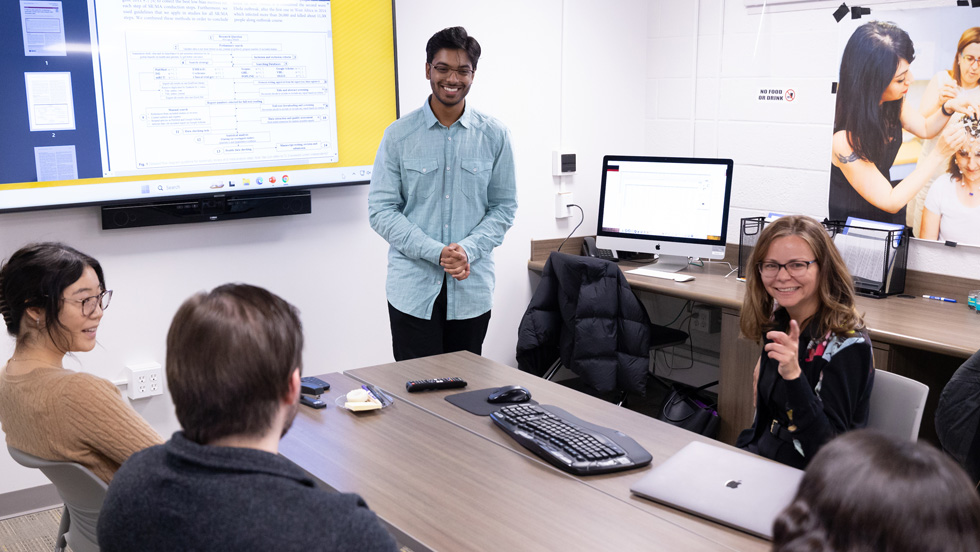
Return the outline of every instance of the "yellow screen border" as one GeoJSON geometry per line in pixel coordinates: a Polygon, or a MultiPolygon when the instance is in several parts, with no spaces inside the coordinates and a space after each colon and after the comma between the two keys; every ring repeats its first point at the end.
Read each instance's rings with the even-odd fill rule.
{"type": "MultiPolygon", "coordinates": [[[[109,183],[175,179],[203,176],[249,174],[259,171],[290,172],[307,169],[352,167],[372,165],[385,128],[398,117],[398,109],[393,0],[331,0],[331,20],[334,55],[335,97],[337,113],[339,161],[335,163],[274,166],[100,178],[0,184],[0,191],[49,188],[109,183]]],[[[37,205],[42,208],[65,206],[45,203],[37,205]]],[[[120,198],[120,200],[139,200],[139,198],[120,198]]]]}

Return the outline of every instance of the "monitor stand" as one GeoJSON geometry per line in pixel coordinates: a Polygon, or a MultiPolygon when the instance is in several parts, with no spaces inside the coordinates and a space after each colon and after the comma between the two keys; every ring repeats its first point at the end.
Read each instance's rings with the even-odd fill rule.
{"type": "Polygon", "coordinates": [[[659,254],[657,261],[651,264],[645,265],[639,268],[664,272],[679,272],[685,269],[689,266],[689,257],[659,254]]]}

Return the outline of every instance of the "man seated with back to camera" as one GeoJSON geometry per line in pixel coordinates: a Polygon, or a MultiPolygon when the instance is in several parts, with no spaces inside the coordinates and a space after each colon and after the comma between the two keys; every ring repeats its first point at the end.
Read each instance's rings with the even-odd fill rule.
{"type": "Polygon", "coordinates": [[[278,444],[297,414],[300,386],[303,333],[297,310],[284,300],[262,288],[239,284],[228,284],[190,298],[177,311],[167,337],[166,378],[182,429],[166,443],[136,453],[121,466],[108,490],[99,521],[98,538],[102,551],[249,550],[305,551],[311,550],[395,551],[398,545],[358,495],[324,492],[297,465],[278,455],[278,444]]]}

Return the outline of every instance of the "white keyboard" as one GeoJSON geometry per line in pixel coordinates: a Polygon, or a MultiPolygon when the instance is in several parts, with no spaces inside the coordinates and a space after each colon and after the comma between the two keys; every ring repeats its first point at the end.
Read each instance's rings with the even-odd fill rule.
{"type": "Polygon", "coordinates": [[[662,271],[645,268],[638,268],[626,271],[628,273],[664,279],[668,279],[680,282],[693,281],[694,277],[688,274],[682,274],[675,272],[662,271]]]}

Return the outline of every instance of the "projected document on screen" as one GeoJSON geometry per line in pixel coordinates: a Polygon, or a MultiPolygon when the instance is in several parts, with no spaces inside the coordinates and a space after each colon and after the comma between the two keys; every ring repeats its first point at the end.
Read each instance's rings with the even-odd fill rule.
{"type": "Polygon", "coordinates": [[[117,204],[131,200],[151,203],[224,193],[242,195],[265,194],[268,188],[306,188],[368,183],[383,131],[398,115],[392,0],[0,0],[0,164],[0,212],[85,204],[117,204]]]}
{"type": "Polygon", "coordinates": [[[273,2],[246,10],[234,4],[180,3],[149,4],[134,1],[123,5],[114,21],[110,14],[99,19],[108,25],[119,25],[126,32],[114,34],[119,43],[103,39],[101,57],[107,139],[105,176],[133,175],[148,171],[173,172],[225,165],[244,167],[296,161],[331,163],[339,161],[329,2],[273,2]]]}
{"type": "Polygon", "coordinates": [[[67,56],[62,5],[61,0],[20,0],[20,7],[21,22],[25,56],[67,56]]]}

